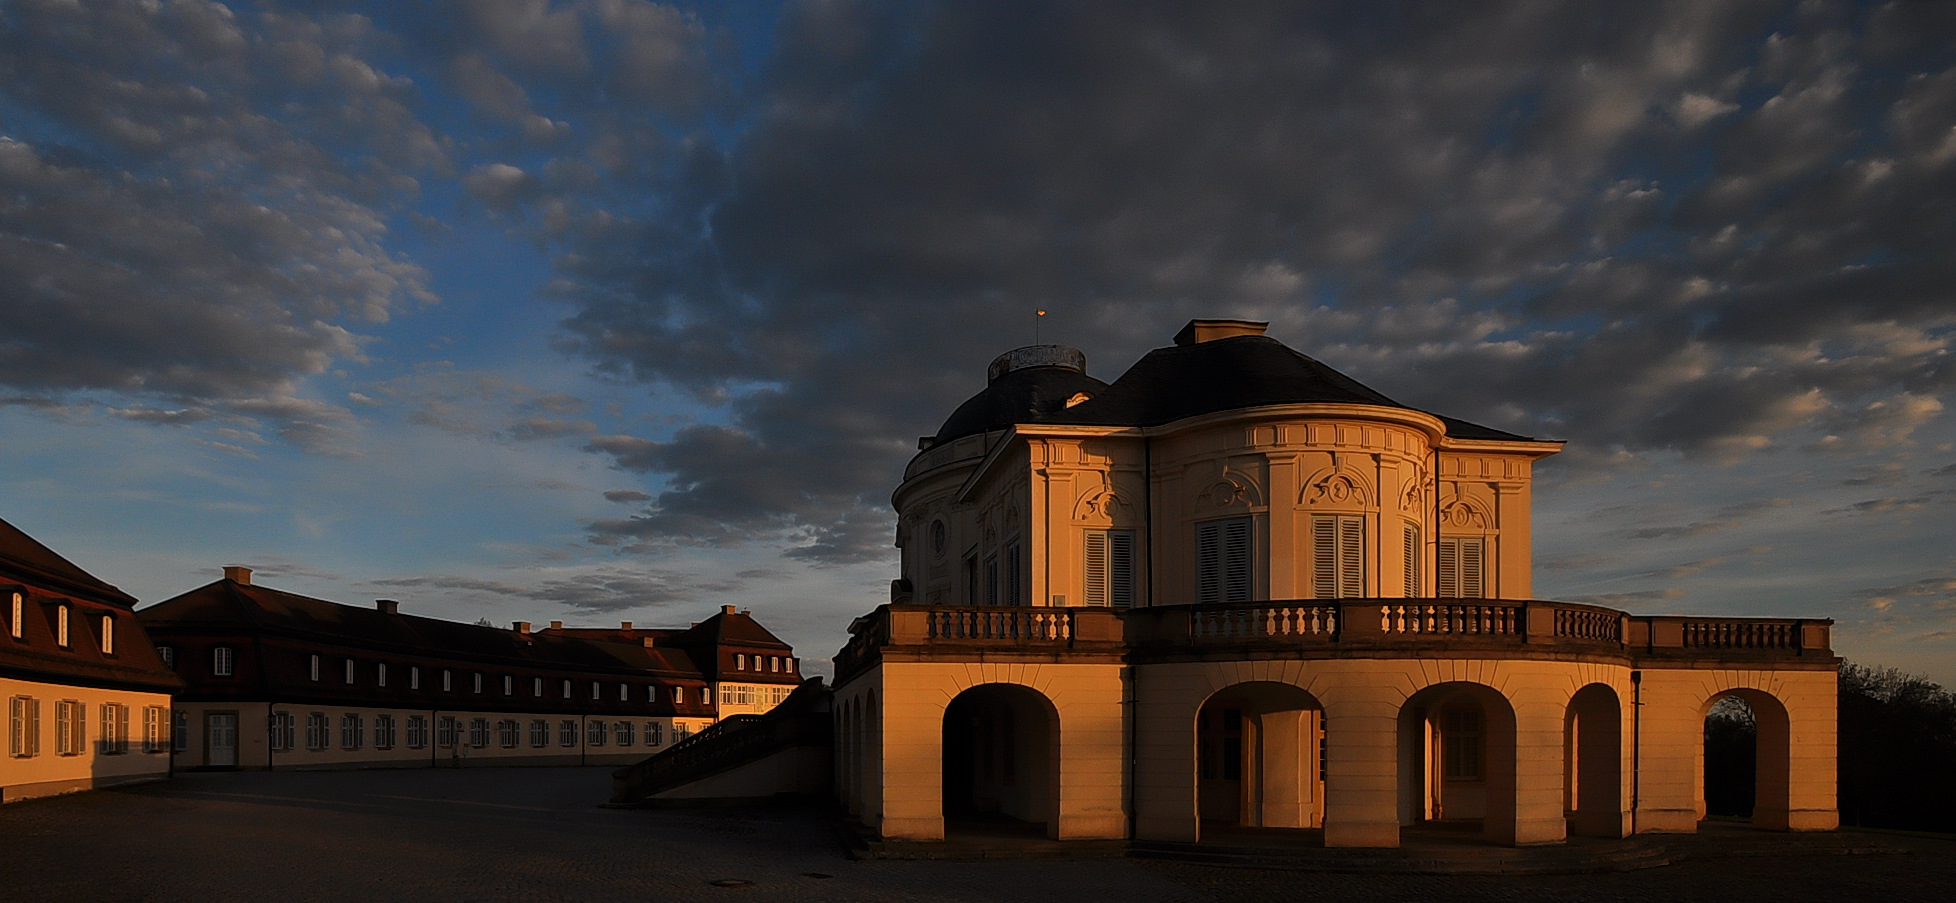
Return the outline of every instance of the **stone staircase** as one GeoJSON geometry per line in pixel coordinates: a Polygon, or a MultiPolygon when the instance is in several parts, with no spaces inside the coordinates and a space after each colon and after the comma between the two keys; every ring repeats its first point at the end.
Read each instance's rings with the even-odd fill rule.
{"type": "MultiPolygon", "coordinates": [[[[733,715],[640,762],[614,771],[611,807],[629,807],[661,804],[660,796],[797,748],[817,750],[825,757],[831,745],[832,723],[829,706],[832,693],[818,676],[803,683],[776,707],[761,715],[733,715]]],[[[759,799],[802,793],[801,789],[755,787],[730,797],[759,799]]],[[[707,802],[708,798],[692,798],[697,802],[707,802]]]]}

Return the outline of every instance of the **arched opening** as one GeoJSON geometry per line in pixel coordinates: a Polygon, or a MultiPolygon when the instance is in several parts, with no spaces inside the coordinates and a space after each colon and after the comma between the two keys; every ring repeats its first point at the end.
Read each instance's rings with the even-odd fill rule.
{"type": "Polygon", "coordinates": [[[943,810],[946,834],[1040,833],[1050,836],[1057,825],[1059,778],[1059,736],[1057,711],[1043,695],[1027,687],[1007,684],[983,684],[963,691],[946,706],[943,725],[943,810]]]}
{"type": "Polygon", "coordinates": [[[1698,773],[1697,809],[1700,819],[1749,819],[1753,826],[1773,830],[1788,829],[1790,748],[1788,715],[1783,705],[1768,693],[1750,689],[1735,689],[1711,697],[1704,710],[1704,740],[1698,773]]]}
{"type": "Polygon", "coordinates": [[[1499,843],[1513,843],[1516,836],[1515,807],[1515,720],[1512,707],[1498,691],[1484,685],[1462,682],[1433,685],[1411,696],[1401,708],[1399,719],[1399,814],[1401,827],[1473,833],[1499,843]]]}
{"type": "Polygon", "coordinates": [[[1197,712],[1196,755],[1198,813],[1207,830],[1219,827],[1316,828],[1323,826],[1324,738],[1323,708],[1311,694],[1293,685],[1270,682],[1250,682],[1229,687],[1211,696],[1197,712]]]}
{"type": "Polygon", "coordinates": [[[1622,785],[1622,717],[1619,699],[1614,689],[1600,683],[1583,687],[1571,698],[1565,717],[1564,756],[1564,801],[1570,835],[1623,838],[1627,827],[1622,785]]]}

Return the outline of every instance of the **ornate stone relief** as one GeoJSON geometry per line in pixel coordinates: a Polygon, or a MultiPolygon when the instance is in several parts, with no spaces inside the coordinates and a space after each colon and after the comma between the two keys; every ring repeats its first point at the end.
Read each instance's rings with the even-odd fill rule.
{"type": "Polygon", "coordinates": [[[1261,496],[1252,480],[1241,474],[1226,472],[1222,478],[1209,485],[1197,498],[1197,509],[1231,509],[1256,507],[1262,504],[1261,496]]]}
{"type": "Polygon", "coordinates": [[[1318,474],[1305,484],[1300,500],[1301,504],[1355,507],[1369,507],[1372,503],[1372,493],[1368,482],[1359,474],[1341,469],[1331,469],[1318,474]]]}
{"type": "Polygon", "coordinates": [[[1485,509],[1479,504],[1471,500],[1456,497],[1442,504],[1440,515],[1442,527],[1457,529],[1488,529],[1492,522],[1485,509]]]}

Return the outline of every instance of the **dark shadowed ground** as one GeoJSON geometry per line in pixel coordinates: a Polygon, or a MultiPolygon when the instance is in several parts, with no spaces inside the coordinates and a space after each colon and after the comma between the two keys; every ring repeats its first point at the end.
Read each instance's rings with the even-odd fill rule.
{"type": "Polygon", "coordinates": [[[1458,877],[1310,874],[1129,860],[936,862],[847,860],[824,816],[803,810],[657,811],[598,809],[608,790],[608,768],[439,770],[185,775],[169,783],[0,806],[0,885],[9,901],[469,901],[1001,901],[1489,900],[1564,901],[1944,901],[1956,885],[1956,841],[1885,835],[1880,844],[1912,852],[1878,855],[1776,855],[1696,860],[1665,868],[1598,876],[1458,877]],[[709,882],[732,877],[753,885],[726,889],[709,882]]]}

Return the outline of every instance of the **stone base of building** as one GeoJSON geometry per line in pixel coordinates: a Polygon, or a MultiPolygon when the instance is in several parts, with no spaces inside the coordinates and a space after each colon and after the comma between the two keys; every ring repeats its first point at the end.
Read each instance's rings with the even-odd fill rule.
{"type": "Polygon", "coordinates": [[[167,779],[168,775],[163,773],[76,778],[0,786],[0,803],[11,803],[25,800],[127,785],[145,783],[167,779]]]}

